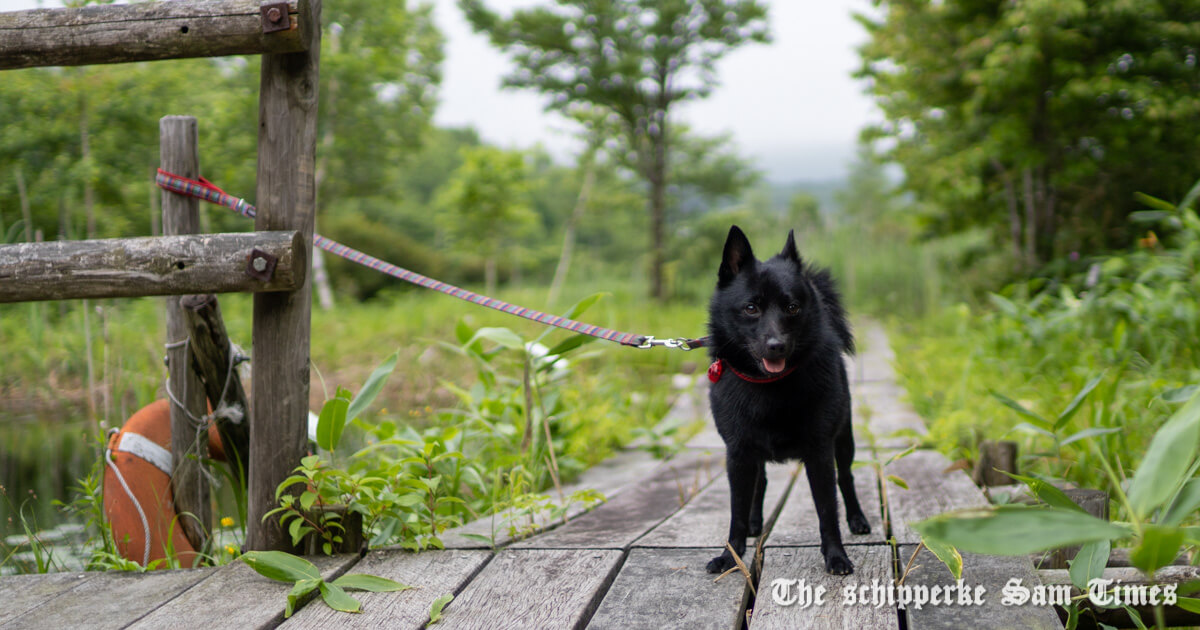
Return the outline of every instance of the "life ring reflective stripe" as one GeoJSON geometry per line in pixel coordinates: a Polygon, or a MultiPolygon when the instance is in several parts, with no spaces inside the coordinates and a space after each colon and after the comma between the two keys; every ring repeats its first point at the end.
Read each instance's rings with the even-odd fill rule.
{"type": "MultiPolygon", "coordinates": [[[[109,523],[118,552],[124,557],[146,566],[168,556],[168,548],[172,549],[181,567],[191,568],[199,556],[188,540],[177,517],[170,483],[173,459],[170,449],[170,406],[167,400],[158,400],[135,412],[126,422],[120,431],[110,437],[106,454],[106,468],[104,478],[104,512],[109,523]]],[[[221,456],[219,435],[211,424],[209,430],[210,453],[215,460],[221,456]]]]}

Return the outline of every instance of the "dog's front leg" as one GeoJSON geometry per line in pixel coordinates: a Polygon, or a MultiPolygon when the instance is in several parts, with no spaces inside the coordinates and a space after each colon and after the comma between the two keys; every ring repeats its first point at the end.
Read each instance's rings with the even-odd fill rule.
{"type": "Polygon", "coordinates": [[[853,566],[846,554],[842,543],[839,527],[836,478],[834,460],[831,449],[821,449],[822,454],[828,453],[828,456],[823,456],[804,463],[818,517],[821,542],[821,549],[827,573],[837,575],[845,575],[853,573],[853,566]]]}
{"type": "MultiPolygon", "coordinates": [[[[728,541],[730,547],[739,557],[744,556],[752,505],[754,499],[759,472],[763,463],[743,454],[728,453],[726,465],[731,494],[731,511],[728,541]]],[[[720,555],[712,559],[707,566],[708,573],[722,573],[737,565],[728,547],[720,555]]]]}

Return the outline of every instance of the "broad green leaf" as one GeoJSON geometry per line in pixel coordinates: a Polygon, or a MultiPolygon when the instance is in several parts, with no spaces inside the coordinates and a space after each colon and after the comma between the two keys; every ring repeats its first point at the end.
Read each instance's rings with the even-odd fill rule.
{"type": "Polygon", "coordinates": [[[562,355],[588,343],[595,341],[597,337],[581,334],[576,334],[558,343],[548,351],[546,356],[552,357],[562,355]]]}
{"type": "Polygon", "coordinates": [[[992,304],[1007,315],[1014,318],[1019,317],[1020,313],[1018,308],[1013,302],[998,294],[994,293],[989,293],[988,297],[992,304]]]}
{"type": "Polygon", "coordinates": [[[1069,575],[1073,584],[1086,593],[1088,581],[1094,578],[1101,577],[1107,564],[1111,549],[1111,544],[1109,540],[1101,540],[1084,544],[1070,563],[1069,575]]]}
{"type": "Polygon", "coordinates": [[[1170,506],[1163,514],[1159,520],[1159,525],[1170,526],[1177,526],[1198,509],[1200,509],[1200,478],[1192,478],[1185,483],[1180,492],[1170,506]]]}
{"type": "Polygon", "coordinates": [[[264,577],[283,582],[295,582],[307,579],[320,579],[320,572],[312,563],[304,559],[285,552],[275,551],[250,551],[243,554],[240,559],[264,577]]]}
{"type": "Polygon", "coordinates": [[[1103,372],[1092,379],[1079,391],[1071,402],[1063,412],[1059,414],[1054,424],[1054,430],[1057,431],[1067,424],[1076,413],[1087,397],[1101,381],[1104,376],[1103,372]]]}
{"type": "Polygon", "coordinates": [[[923,538],[922,541],[926,547],[931,552],[940,560],[944,563],[956,579],[960,579],[962,574],[963,562],[961,555],[956,548],[940,540],[927,539],[923,538]]]}
{"type": "Polygon", "coordinates": [[[340,587],[335,584],[329,583],[322,581],[320,587],[322,598],[329,607],[339,611],[346,612],[356,613],[361,611],[361,603],[355,598],[349,595],[340,587]]]}
{"type": "Polygon", "coordinates": [[[924,537],[945,542],[961,550],[990,555],[1022,555],[1069,545],[1126,537],[1131,532],[1125,527],[1104,521],[1082,512],[1062,509],[1007,505],[993,508],[980,508],[947,513],[916,523],[912,527],[924,537]]]}
{"type": "Polygon", "coordinates": [[[1177,388],[1166,391],[1161,394],[1161,398],[1164,402],[1173,403],[1178,403],[1187,401],[1195,394],[1199,386],[1195,385],[1189,385],[1177,388]]]}
{"type": "Polygon", "coordinates": [[[446,605],[454,599],[454,595],[450,593],[447,593],[440,596],[432,602],[430,613],[430,624],[437,623],[441,619],[443,611],[446,605]]]}
{"type": "Polygon", "coordinates": [[[413,587],[385,578],[364,574],[349,574],[336,579],[331,583],[344,589],[354,589],[375,592],[389,592],[406,590],[413,587]]]}
{"type": "Polygon", "coordinates": [[[1064,446],[1073,442],[1097,436],[1120,432],[1122,429],[1119,427],[1090,427],[1079,431],[1065,438],[1060,442],[1060,446],[1064,446]]]}
{"type": "Polygon", "coordinates": [[[1192,613],[1200,614],[1200,599],[1188,597],[1178,597],[1176,603],[1177,606],[1192,613]]]}
{"type": "Polygon", "coordinates": [[[1056,438],[1055,434],[1048,430],[1036,426],[1027,422],[1022,422],[1015,426],[1013,430],[1049,437],[1052,440],[1056,438]]]}
{"type": "Polygon", "coordinates": [[[896,485],[906,490],[909,489],[906,481],[903,479],[895,475],[887,475],[887,479],[896,485]]]}
{"type": "Polygon", "coordinates": [[[381,363],[370,375],[359,392],[350,403],[346,412],[346,417],[352,419],[356,418],[370,406],[381,390],[383,385],[394,370],[398,357],[399,351],[396,351],[381,363]]]}
{"type": "Polygon", "coordinates": [[[331,452],[335,449],[340,440],[346,422],[349,400],[341,397],[336,397],[326,401],[320,413],[316,433],[316,442],[319,447],[331,452]]]}
{"type": "Polygon", "coordinates": [[[503,347],[511,349],[524,349],[524,341],[518,334],[507,328],[495,327],[486,327],[478,330],[468,343],[464,345],[469,345],[479,340],[487,340],[498,344],[503,347]]]}
{"type": "Polygon", "coordinates": [[[318,588],[323,581],[319,579],[307,579],[301,580],[295,583],[292,590],[288,593],[284,617],[288,618],[292,615],[299,600],[318,588]]]}
{"type": "Polygon", "coordinates": [[[1026,484],[1039,500],[1053,507],[1087,513],[1058,488],[1040,479],[1000,471],[1014,479],[1026,484]]]}
{"type": "Polygon", "coordinates": [[[1012,399],[995,391],[989,389],[989,393],[1000,402],[1032,422],[1037,426],[1047,431],[1053,430],[1054,424],[1012,399]]]}
{"type": "Polygon", "coordinates": [[[570,319],[575,319],[584,313],[600,300],[611,294],[601,292],[593,294],[582,299],[569,309],[565,316],[570,319]]]}
{"type": "Polygon", "coordinates": [[[1144,517],[1172,496],[1190,467],[1200,442],[1200,392],[1196,392],[1188,403],[1178,410],[1155,434],[1129,487],[1128,496],[1131,506],[1139,517],[1144,517]]]}
{"type": "Polygon", "coordinates": [[[1148,524],[1143,527],[1141,543],[1130,553],[1130,563],[1148,575],[1153,575],[1159,568],[1171,564],[1177,556],[1184,539],[1184,530],[1177,528],[1148,524]]]}

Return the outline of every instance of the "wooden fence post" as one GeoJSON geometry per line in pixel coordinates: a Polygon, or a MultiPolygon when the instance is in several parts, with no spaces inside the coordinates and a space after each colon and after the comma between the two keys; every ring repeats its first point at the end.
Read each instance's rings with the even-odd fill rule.
{"type": "MultiPolygon", "coordinates": [[[[171,402],[171,449],[173,457],[172,488],[175,513],[180,514],[180,522],[189,541],[197,551],[203,549],[212,525],[212,517],[209,487],[203,475],[201,459],[207,457],[207,432],[203,418],[206,412],[206,397],[204,385],[191,366],[189,351],[189,329],[186,318],[181,309],[179,295],[166,298],[167,314],[167,355],[168,371],[167,392],[171,402]]],[[[160,120],[160,162],[163,169],[193,179],[199,177],[198,130],[196,118],[188,116],[166,116],[160,120]]],[[[166,235],[193,234],[199,231],[198,200],[164,190],[162,194],[163,230],[166,235]]]]}
{"type": "MultiPolygon", "coordinates": [[[[263,523],[263,516],[276,506],[275,490],[305,455],[307,439],[311,297],[311,274],[306,273],[302,287],[294,292],[255,295],[254,299],[252,397],[253,416],[250,428],[250,462],[248,497],[247,549],[258,550],[291,550],[291,539],[274,518],[263,523]]],[[[315,162],[321,11],[321,0],[310,0],[311,25],[301,25],[301,32],[310,37],[303,52],[263,55],[260,86],[256,230],[288,229],[302,231],[305,247],[311,247],[315,212],[315,162]]]]}

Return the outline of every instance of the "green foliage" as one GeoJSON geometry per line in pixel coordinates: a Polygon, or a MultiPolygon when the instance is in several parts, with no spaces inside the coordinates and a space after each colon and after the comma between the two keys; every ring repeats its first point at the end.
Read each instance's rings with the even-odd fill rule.
{"type": "Polygon", "coordinates": [[[1200,75],[1194,43],[1200,35],[1195,3],[1138,4],[1120,0],[1054,0],[1010,3],[898,2],[883,0],[876,17],[858,16],[871,38],[861,49],[862,65],[856,76],[867,78],[887,121],[864,132],[865,139],[887,139],[887,156],[905,168],[905,186],[922,205],[926,228],[941,235],[977,226],[993,230],[994,239],[1011,247],[1009,267],[1036,265],[1072,251],[1089,252],[1130,245],[1135,235],[1124,220],[1136,208],[1132,193],[1145,190],[1179,199],[1194,176],[1200,120],[1194,115],[1200,96],[1200,75]]]}
{"type": "Polygon", "coordinates": [[[363,574],[346,574],[332,581],[325,581],[316,566],[304,559],[284,552],[274,551],[249,551],[239,558],[261,575],[273,580],[294,583],[294,587],[287,596],[284,617],[288,618],[312,591],[319,591],[324,602],[331,608],[338,611],[355,613],[361,610],[360,602],[346,593],[345,588],[373,592],[393,592],[406,590],[412,587],[385,578],[363,574]]]}
{"type": "Polygon", "coordinates": [[[429,624],[434,624],[440,621],[442,617],[442,613],[446,605],[454,599],[454,595],[451,593],[446,593],[435,599],[431,604],[429,624]]]}

